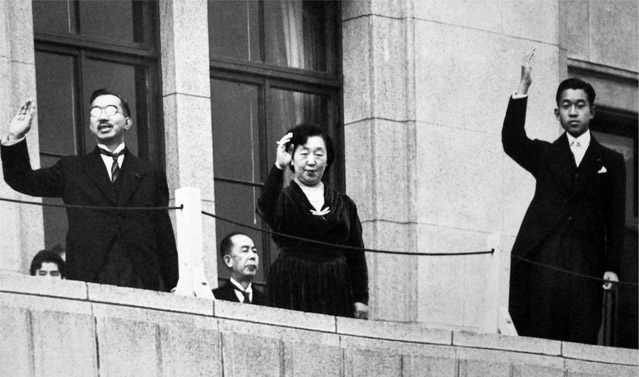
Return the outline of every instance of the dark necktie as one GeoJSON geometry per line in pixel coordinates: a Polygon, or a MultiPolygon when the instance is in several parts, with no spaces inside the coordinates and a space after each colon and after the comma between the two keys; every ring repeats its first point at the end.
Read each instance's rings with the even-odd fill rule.
{"type": "Polygon", "coordinates": [[[118,161],[119,156],[124,154],[125,150],[124,149],[118,153],[113,153],[104,149],[100,148],[99,149],[101,154],[108,156],[113,158],[113,162],[111,168],[111,178],[112,182],[115,182],[119,175],[120,169],[118,161]]]}
{"type": "Polygon", "coordinates": [[[240,290],[241,289],[236,288],[235,289],[241,293],[244,297],[243,303],[251,303],[250,298],[250,294],[248,292],[240,290]]]}

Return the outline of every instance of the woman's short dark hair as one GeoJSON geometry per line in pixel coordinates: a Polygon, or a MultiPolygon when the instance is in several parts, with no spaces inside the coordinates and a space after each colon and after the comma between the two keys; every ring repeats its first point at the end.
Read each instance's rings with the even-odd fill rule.
{"type": "Polygon", "coordinates": [[[55,263],[58,267],[62,278],[65,278],[65,262],[57,253],[50,250],[40,250],[34,257],[31,263],[30,270],[30,275],[35,276],[37,270],[42,269],[42,263],[48,262],[51,263],[55,263]]]}
{"type": "MultiPolygon", "coordinates": [[[[318,125],[310,123],[303,123],[294,127],[287,132],[292,133],[292,137],[286,146],[287,150],[292,144],[294,147],[292,153],[293,154],[298,147],[306,144],[309,138],[315,136],[320,136],[325,142],[327,153],[327,162],[326,171],[331,166],[335,158],[335,153],[333,143],[331,137],[321,128],[318,125]]],[[[289,169],[294,170],[292,164],[289,169]]]]}
{"type": "Polygon", "coordinates": [[[568,78],[560,83],[557,90],[556,97],[556,102],[559,107],[560,98],[563,92],[569,89],[578,90],[584,90],[587,96],[589,104],[591,107],[595,105],[596,94],[594,89],[591,84],[580,79],[576,78],[568,78]]]}

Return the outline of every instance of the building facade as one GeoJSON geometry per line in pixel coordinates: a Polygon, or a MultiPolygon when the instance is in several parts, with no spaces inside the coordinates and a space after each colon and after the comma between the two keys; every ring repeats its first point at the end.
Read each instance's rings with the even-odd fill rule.
{"type": "MultiPolygon", "coordinates": [[[[500,131],[509,95],[517,88],[522,55],[532,45],[537,48],[527,127],[528,136],[552,141],[562,131],[554,116],[554,92],[559,81],[570,76],[582,77],[594,83],[601,112],[593,128],[602,142],[624,153],[628,169],[627,229],[637,237],[637,208],[638,20],[637,0],[485,0],[479,1],[381,0],[325,2],[317,1],[228,1],[182,0],[136,1],[39,1],[5,0],[0,8],[0,107],[1,130],[6,131],[9,121],[23,99],[37,97],[38,113],[28,140],[33,166],[46,166],[61,155],[85,153],[93,149],[86,120],[89,94],[99,87],[108,87],[123,94],[131,102],[136,124],[126,143],[139,156],[166,167],[170,189],[200,187],[203,210],[257,228],[246,231],[260,243],[263,279],[276,253],[253,206],[274,159],[275,143],[290,127],[302,121],[318,123],[332,134],[338,147],[337,164],[330,174],[329,183],[351,196],[357,204],[367,248],[422,253],[458,253],[487,249],[495,236],[507,256],[534,189],[534,181],[502,152],[500,131]]],[[[501,274],[494,269],[499,257],[482,255],[438,257],[368,253],[372,319],[423,324],[443,328],[494,331],[494,316],[485,310],[506,304],[507,265],[501,260],[501,274]]],[[[1,243],[0,268],[22,274],[35,251],[64,241],[64,214],[59,209],[0,202],[4,233],[1,243]]],[[[216,242],[235,225],[204,217],[205,272],[212,285],[225,275],[218,265],[216,242]]],[[[0,197],[31,200],[2,184],[0,197]]]]}

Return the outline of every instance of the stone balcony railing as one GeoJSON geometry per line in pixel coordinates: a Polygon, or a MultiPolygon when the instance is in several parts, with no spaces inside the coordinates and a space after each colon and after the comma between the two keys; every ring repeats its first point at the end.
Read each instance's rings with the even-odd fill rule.
{"type": "Polygon", "coordinates": [[[498,376],[638,376],[638,352],[633,350],[585,345],[532,338],[515,337],[430,328],[426,325],[358,320],[186,297],[170,294],[69,281],[61,281],[10,274],[0,274],[0,377],[61,376],[136,376],[226,376],[435,376],[439,377],[498,376]]]}

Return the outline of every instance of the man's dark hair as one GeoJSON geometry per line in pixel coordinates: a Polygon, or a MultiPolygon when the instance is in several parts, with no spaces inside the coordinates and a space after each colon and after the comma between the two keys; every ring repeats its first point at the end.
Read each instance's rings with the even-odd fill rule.
{"type": "Polygon", "coordinates": [[[568,78],[560,83],[557,90],[556,97],[556,102],[559,107],[559,105],[561,94],[566,90],[570,89],[577,90],[584,90],[587,96],[589,104],[591,107],[595,105],[596,94],[594,89],[592,85],[580,79],[576,78],[568,78]]]}
{"type": "Polygon", "coordinates": [[[105,95],[112,95],[116,97],[120,100],[123,111],[125,116],[130,117],[131,111],[127,100],[118,94],[108,89],[104,88],[101,88],[94,91],[90,98],[89,104],[93,102],[97,97],[105,95]]]}
{"type": "MultiPolygon", "coordinates": [[[[327,151],[327,160],[326,171],[330,168],[335,158],[335,153],[333,143],[331,137],[321,128],[315,124],[306,124],[302,123],[287,131],[293,134],[286,146],[287,150],[291,144],[295,147],[292,152],[292,155],[298,147],[306,144],[309,138],[315,136],[319,136],[324,140],[327,151]]],[[[294,171],[293,165],[289,165],[290,169],[294,171]]]]}
{"type": "Polygon", "coordinates": [[[30,275],[35,276],[37,270],[42,268],[42,263],[46,262],[55,263],[58,267],[62,278],[65,278],[65,263],[63,259],[55,252],[48,250],[44,249],[39,251],[34,257],[31,263],[30,270],[30,275]]]}
{"type": "Polygon", "coordinates": [[[224,237],[220,243],[219,251],[220,255],[222,258],[226,255],[231,253],[233,245],[232,238],[233,237],[237,235],[243,235],[247,237],[249,236],[244,233],[240,232],[231,232],[224,237]]]}

